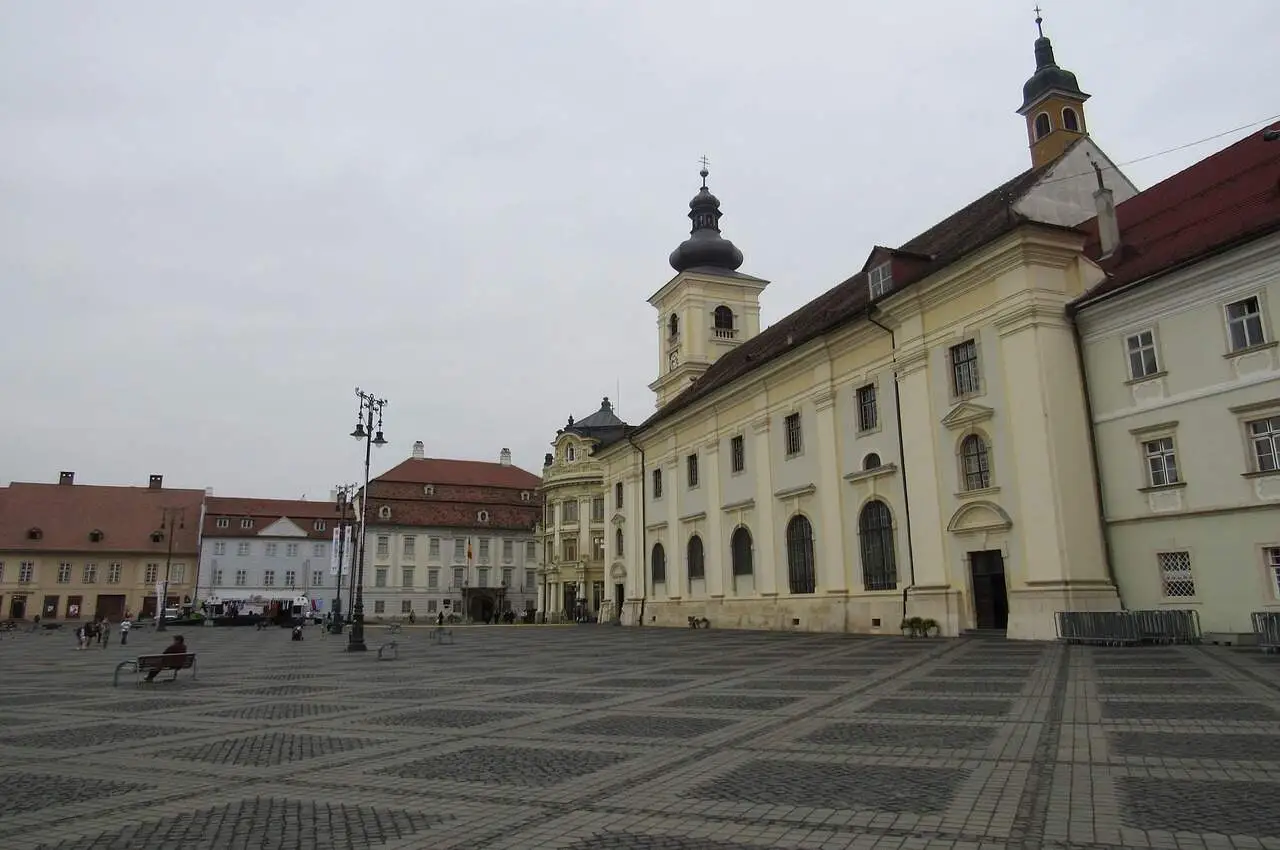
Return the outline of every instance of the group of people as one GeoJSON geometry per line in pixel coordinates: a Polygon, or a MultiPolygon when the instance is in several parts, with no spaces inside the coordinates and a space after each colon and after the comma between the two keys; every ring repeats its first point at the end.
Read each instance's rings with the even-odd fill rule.
{"type": "MultiPolygon", "coordinates": [[[[77,643],[77,650],[87,650],[93,642],[103,648],[107,648],[111,631],[111,624],[106,616],[101,616],[79,626],[76,631],[77,643]]],[[[132,624],[128,614],[120,623],[121,645],[127,645],[129,632],[132,624]]]]}

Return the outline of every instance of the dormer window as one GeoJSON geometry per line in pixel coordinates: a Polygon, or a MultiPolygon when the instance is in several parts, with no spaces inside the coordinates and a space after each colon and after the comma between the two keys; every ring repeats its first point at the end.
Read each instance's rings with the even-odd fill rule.
{"type": "Polygon", "coordinates": [[[489,520],[489,511],[482,510],[477,513],[477,521],[481,523],[487,523],[489,520]]]}
{"type": "Polygon", "coordinates": [[[240,527],[243,529],[249,529],[253,528],[254,523],[252,518],[243,518],[240,523],[240,527]]]}
{"type": "Polygon", "coordinates": [[[566,450],[566,457],[567,461],[572,462],[576,460],[576,450],[573,446],[569,446],[566,450]]]}
{"type": "Polygon", "coordinates": [[[313,524],[313,529],[316,531],[325,531],[327,526],[325,520],[316,520],[313,524]]]}
{"type": "Polygon", "coordinates": [[[379,518],[385,520],[391,518],[392,512],[390,507],[384,505],[379,508],[378,513],[379,518]]]}
{"type": "Polygon", "coordinates": [[[43,537],[43,533],[41,529],[37,527],[31,527],[27,533],[27,539],[32,540],[41,540],[43,537]]]}
{"type": "Polygon", "coordinates": [[[434,485],[430,484],[425,484],[423,488],[424,495],[431,496],[435,495],[435,490],[434,485]]]}
{"type": "Polygon", "coordinates": [[[225,517],[216,518],[215,525],[218,528],[229,528],[229,519],[225,517]]]}
{"type": "Polygon", "coordinates": [[[531,493],[528,491],[522,491],[520,495],[521,500],[528,503],[531,499],[531,493]]]}
{"type": "Polygon", "coordinates": [[[887,261],[872,268],[868,273],[868,284],[870,298],[875,299],[888,293],[892,288],[893,283],[891,262],[887,261]]]}
{"type": "Polygon", "coordinates": [[[95,529],[89,533],[89,540],[92,542],[100,542],[104,539],[104,534],[101,530],[95,529]]]}
{"type": "Polygon", "coordinates": [[[151,542],[155,543],[159,543],[163,542],[164,538],[164,533],[158,530],[153,532],[150,536],[151,542]]]}

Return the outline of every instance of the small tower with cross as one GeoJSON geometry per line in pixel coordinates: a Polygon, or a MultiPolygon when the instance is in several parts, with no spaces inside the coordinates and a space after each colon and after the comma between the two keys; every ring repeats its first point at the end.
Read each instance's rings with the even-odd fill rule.
{"type": "Polygon", "coordinates": [[[1075,74],[1058,66],[1050,39],[1044,35],[1042,11],[1037,5],[1034,10],[1038,36],[1034,44],[1036,69],[1023,86],[1023,101],[1017,112],[1025,117],[1033,166],[1039,166],[1054,160],[1076,140],[1088,134],[1083,104],[1090,96],[1080,89],[1075,74]]]}

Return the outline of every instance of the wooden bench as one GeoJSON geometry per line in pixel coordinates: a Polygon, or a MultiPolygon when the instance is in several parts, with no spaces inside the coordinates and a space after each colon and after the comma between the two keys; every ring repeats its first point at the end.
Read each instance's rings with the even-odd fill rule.
{"type": "Polygon", "coordinates": [[[441,644],[454,642],[454,632],[452,628],[444,626],[437,626],[428,633],[429,641],[435,641],[441,644]]]}
{"type": "Polygon", "coordinates": [[[688,616],[688,624],[691,629],[706,629],[710,628],[710,621],[705,617],[688,616]]]}
{"type": "Polygon", "coordinates": [[[197,678],[196,653],[184,653],[154,654],[140,655],[133,659],[124,660],[117,665],[113,678],[113,687],[118,686],[119,673],[126,668],[138,675],[136,684],[141,684],[144,674],[169,669],[173,670],[173,676],[166,681],[176,681],[179,670],[192,669],[192,679],[197,678]]]}

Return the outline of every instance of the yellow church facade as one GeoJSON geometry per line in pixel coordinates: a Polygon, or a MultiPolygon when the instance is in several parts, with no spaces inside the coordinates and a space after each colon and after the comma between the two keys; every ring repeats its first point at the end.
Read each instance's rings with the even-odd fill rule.
{"type": "Polygon", "coordinates": [[[1033,167],[898,248],[874,247],[858,273],[767,329],[760,328],[759,297],[771,283],[739,271],[744,255],[720,233],[720,202],[704,183],[690,205],[691,236],[670,255],[676,274],[649,299],[656,312],[659,374],[652,384],[659,410],[645,422],[593,447],[604,505],[603,597],[618,603],[622,623],[682,627],[705,618],[714,627],[896,634],[910,617],[934,621],[944,636],[975,629],[1006,630],[1011,638],[1052,638],[1057,610],[1113,610],[1119,607],[1100,520],[1097,475],[1077,346],[1065,306],[1104,277],[1084,255],[1084,236],[1073,227],[1097,214],[1096,174],[1106,173],[1108,202],[1127,199],[1137,191],[1084,132],[1083,91],[1056,64],[1047,38],[1036,42],[1037,71],[1023,91],[1033,167]],[[1044,103],[1053,105],[1055,121],[1044,122],[1044,103]],[[1075,123],[1061,121],[1067,107],[1075,123]]]}

